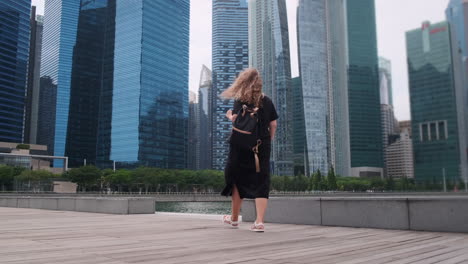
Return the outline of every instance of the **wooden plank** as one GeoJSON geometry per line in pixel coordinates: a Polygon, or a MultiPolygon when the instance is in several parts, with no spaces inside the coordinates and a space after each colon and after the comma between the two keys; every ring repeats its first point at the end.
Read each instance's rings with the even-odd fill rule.
{"type": "Polygon", "coordinates": [[[468,256],[468,234],[441,233],[315,226],[267,224],[267,232],[260,234],[248,231],[249,224],[244,222],[239,230],[227,229],[220,224],[220,219],[189,216],[164,214],[127,216],[12,208],[0,208],[0,263],[104,263],[111,264],[134,263],[222,263],[226,264],[241,263],[268,264],[281,263],[343,263],[347,264],[370,263],[423,263],[440,262],[448,264],[467,262],[468,256]]]}

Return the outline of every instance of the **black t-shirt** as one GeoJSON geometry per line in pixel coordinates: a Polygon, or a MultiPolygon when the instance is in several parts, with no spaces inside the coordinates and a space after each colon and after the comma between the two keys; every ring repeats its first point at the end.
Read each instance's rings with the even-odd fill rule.
{"type": "MultiPolygon", "coordinates": [[[[261,139],[265,139],[270,137],[269,129],[269,125],[271,121],[278,119],[278,115],[277,113],[274,105],[270,98],[265,95],[262,99],[262,105],[258,112],[259,114],[259,121],[260,119],[259,126],[259,136],[261,139]]],[[[237,100],[235,102],[234,100],[234,105],[233,114],[238,114],[239,110],[241,109],[243,104],[246,104],[237,100]]]]}

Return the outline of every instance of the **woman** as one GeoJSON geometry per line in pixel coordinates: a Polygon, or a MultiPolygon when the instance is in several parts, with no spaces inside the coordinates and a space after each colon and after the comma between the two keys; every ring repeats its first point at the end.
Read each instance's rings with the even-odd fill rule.
{"type": "Polygon", "coordinates": [[[227,111],[226,117],[233,122],[237,118],[237,114],[244,104],[258,109],[258,136],[261,141],[258,151],[258,156],[260,163],[260,173],[256,172],[254,153],[250,150],[246,150],[231,142],[228,159],[225,169],[225,176],[226,186],[221,194],[227,196],[232,195],[232,215],[223,217],[223,222],[227,225],[238,228],[238,219],[243,198],[255,199],[255,203],[257,215],[256,219],[250,230],[257,232],[264,232],[264,217],[269,196],[270,178],[270,159],[271,141],[274,138],[277,125],[277,120],[278,116],[271,99],[266,96],[262,93],[262,81],[259,72],[253,68],[249,68],[240,73],[233,85],[223,92],[221,96],[227,99],[234,99],[234,109],[227,111]]]}

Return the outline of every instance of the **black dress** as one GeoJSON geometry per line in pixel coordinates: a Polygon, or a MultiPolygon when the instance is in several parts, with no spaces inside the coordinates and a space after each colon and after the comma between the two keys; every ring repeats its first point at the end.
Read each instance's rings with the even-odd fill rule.
{"type": "MultiPolygon", "coordinates": [[[[253,151],[241,149],[234,144],[229,144],[230,148],[225,170],[225,178],[226,186],[220,194],[227,196],[232,195],[232,187],[236,185],[241,198],[268,198],[270,185],[270,161],[271,143],[269,127],[270,122],[278,119],[278,115],[274,106],[270,98],[265,95],[262,100],[262,104],[259,110],[259,136],[262,142],[259,148],[260,172],[256,174],[254,154],[253,151]]],[[[237,113],[244,103],[235,100],[234,105],[233,113],[237,113]]]]}

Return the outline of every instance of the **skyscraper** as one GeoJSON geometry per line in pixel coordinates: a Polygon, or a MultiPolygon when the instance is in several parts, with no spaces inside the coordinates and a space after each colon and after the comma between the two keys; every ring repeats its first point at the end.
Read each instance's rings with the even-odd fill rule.
{"type": "Polygon", "coordinates": [[[381,115],[382,137],[383,163],[384,161],[384,174],[387,175],[387,147],[390,145],[392,136],[400,135],[400,132],[398,128],[398,124],[395,118],[393,105],[392,102],[392,77],[391,62],[383,57],[379,57],[379,68],[380,90],[380,101],[381,115]]]}
{"type": "MultiPolygon", "coordinates": [[[[138,0],[130,2],[121,0],[65,1],[47,0],[45,7],[43,57],[41,71],[41,115],[39,131],[41,143],[46,143],[54,155],[69,156],[71,166],[81,165],[85,159],[88,163],[108,166],[113,160],[120,166],[133,166],[144,165],[168,168],[184,168],[186,164],[188,105],[188,60],[189,0],[161,1],[138,0]]],[[[56,162],[54,166],[62,166],[56,162]]]]}
{"type": "Polygon", "coordinates": [[[307,1],[303,0],[299,2],[297,19],[298,37],[299,65],[303,100],[302,101],[305,130],[305,141],[303,145],[306,151],[306,169],[309,173],[319,169],[325,174],[330,167],[334,167],[336,172],[341,175],[350,176],[349,132],[347,66],[348,58],[345,0],[317,0],[307,1]]]}
{"type": "Polygon", "coordinates": [[[274,141],[272,143],[272,156],[271,163],[273,170],[273,174],[280,175],[293,175],[293,159],[292,114],[293,109],[292,104],[292,96],[289,41],[286,4],[285,0],[249,0],[249,65],[258,69],[261,74],[263,81],[263,87],[265,94],[271,98],[276,108],[279,115],[278,127],[274,141]]]}
{"type": "Polygon", "coordinates": [[[246,0],[213,0],[212,25],[212,75],[213,79],[212,104],[213,113],[212,122],[212,163],[213,169],[221,170],[224,169],[225,163],[229,150],[227,141],[232,129],[232,124],[225,116],[226,111],[233,108],[233,101],[220,98],[219,95],[232,84],[239,72],[248,67],[248,6],[246,0]]]}
{"type": "Polygon", "coordinates": [[[188,163],[187,168],[190,169],[195,170],[199,169],[199,157],[200,137],[199,130],[200,132],[199,113],[200,113],[199,109],[200,105],[197,101],[197,97],[195,92],[189,91],[189,108],[188,131],[188,155],[187,159],[188,163]]]}
{"type": "Polygon", "coordinates": [[[444,175],[447,180],[454,183],[460,181],[460,154],[459,125],[463,117],[457,114],[457,92],[455,88],[453,64],[451,53],[451,43],[449,26],[447,22],[441,22],[432,25],[428,22],[424,22],[421,28],[406,32],[406,40],[408,61],[412,127],[414,155],[414,164],[415,180],[420,181],[441,183],[444,175]]]}
{"type": "Polygon", "coordinates": [[[330,159],[331,163],[334,167],[337,174],[343,176],[352,176],[351,169],[350,134],[349,111],[348,70],[349,58],[347,20],[346,0],[332,0],[327,1],[328,7],[328,13],[329,49],[330,47],[329,58],[330,69],[332,84],[332,88],[329,92],[329,103],[328,103],[330,115],[330,159]]]}
{"type": "Polygon", "coordinates": [[[299,2],[297,19],[298,41],[299,68],[302,85],[302,91],[305,127],[307,161],[310,172],[314,172],[318,170],[326,174],[329,168],[329,124],[329,92],[331,89],[331,77],[329,73],[330,68],[329,57],[329,45],[327,16],[328,8],[327,1],[323,0],[303,0],[299,2]]]}
{"type": "Polygon", "coordinates": [[[24,142],[34,144],[36,143],[37,136],[39,103],[40,85],[40,66],[42,45],[43,23],[43,16],[39,15],[36,15],[36,7],[32,6],[30,25],[31,30],[30,37],[30,46],[28,70],[28,77],[26,98],[25,117],[24,142]]]}
{"type": "Polygon", "coordinates": [[[451,0],[446,11],[447,20],[450,25],[450,29],[452,46],[452,50],[455,84],[457,92],[457,108],[458,116],[464,116],[463,124],[459,124],[460,144],[461,166],[461,171],[466,187],[468,184],[468,115],[466,114],[468,111],[468,0],[451,0]]]}
{"type": "Polygon", "coordinates": [[[200,77],[199,90],[198,96],[199,112],[199,146],[198,150],[199,162],[199,169],[212,169],[212,122],[211,122],[213,114],[212,113],[213,86],[212,85],[212,72],[204,65],[203,65],[200,77]]]}
{"type": "Polygon", "coordinates": [[[346,4],[347,6],[347,17],[349,60],[348,79],[350,142],[352,175],[361,177],[372,176],[381,177],[383,174],[383,163],[382,140],[379,81],[376,28],[375,15],[375,5],[374,0],[348,0],[346,4]]]}
{"type": "Polygon", "coordinates": [[[0,141],[9,142],[23,142],[25,97],[27,82],[27,71],[29,52],[31,0],[1,0],[0,5],[0,93],[0,141]]]}
{"type": "Polygon", "coordinates": [[[308,176],[311,174],[306,170],[305,159],[307,149],[305,144],[306,140],[305,132],[304,111],[304,104],[302,94],[302,83],[300,77],[292,78],[292,85],[293,107],[293,117],[292,121],[293,125],[293,142],[294,164],[294,175],[302,174],[308,176]]]}
{"type": "Polygon", "coordinates": [[[396,140],[386,147],[386,169],[387,177],[400,178],[414,178],[414,172],[413,151],[411,135],[411,126],[410,121],[405,121],[405,123],[410,123],[407,126],[403,124],[402,125],[399,132],[399,136],[394,139],[396,140]]]}

